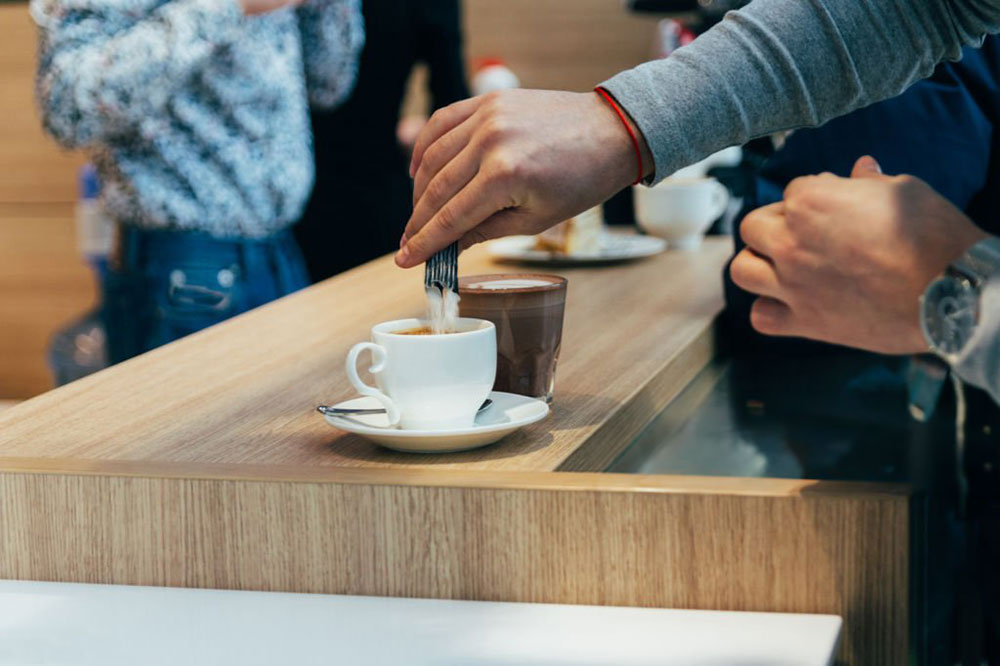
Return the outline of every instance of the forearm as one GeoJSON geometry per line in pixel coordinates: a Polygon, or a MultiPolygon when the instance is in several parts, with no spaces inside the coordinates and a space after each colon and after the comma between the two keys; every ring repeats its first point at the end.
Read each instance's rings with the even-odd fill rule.
{"type": "Polygon", "coordinates": [[[930,74],[938,61],[958,58],[962,44],[978,43],[984,35],[1000,30],[1000,0],[757,0],[739,12],[730,13],[727,18],[688,47],[663,60],[652,62],[622,73],[604,83],[639,126],[655,158],[655,181],[726,146],[742,144],[757,136],[801,126],[818,125],[846,112],[899,94],[907,85],[930,74]]]}
{"type": "Polygon", "coordinates": [[[173,0],[140,21],[122,26],[124,18],[103,14],[100,7],[89,9],[66,9],[52,15],[34,4],[32,10],[40,29],[40,53],[37,91],[45,126],[59,141],[71,146],[85,146],[157,117],[172,95],[218,48],[236,37],[243,15],[236,0],[173,0]]]}
{"type": "Polygon", "coordinates": [[[348,97],[356,81],[359,59],[364,43],[364,26],[359,0],[310,0],[298,9],[307,89],[310,102],[315,107],[330,108],[338,105],[348,97]]]}
{"type": "Polygon", "coordinates": [[[962,380],[988,391],[996,402],[1000,403],[1000,274],[989,280],[984,286],[981,298],[981,319],[974,336],[958,360],[952,368],[962,380]]]}

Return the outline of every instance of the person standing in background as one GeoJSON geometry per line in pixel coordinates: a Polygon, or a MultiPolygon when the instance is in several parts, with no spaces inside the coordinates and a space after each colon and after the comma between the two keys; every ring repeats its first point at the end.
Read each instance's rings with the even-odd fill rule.
{"type": "MultiPolygon", "coordinates": [[[[907,380],[920,377],[908,357],[877,355],[809,340],[763,336],[752,329],[750,311],[757,296],[735,286],[728,269],[725,274],[727,308],[724,312],[730,352],[745,360],[739,367],[742,381],[731,383],[731,399],[740,406],[749,400],[778,405],[790,395],[805,396],[828,412],[848,414],[858,423],[893,423],[921,444],[913,449],[907,481],[917,487],[926,499],[923,534],[931,544],[924,565],[935,574],[927,579],[925,663],[930,666],[985,662],[983,658],[969,659],[970,651],[984,651],[993,664],[1000,660],[1000,574],[990,563],[1000,558],[1000,513],[989,509],[998,476],[994,468],[998,451],[988,435],[1000,425],[1000,409],[986,393],[967,385],[963,390],[965,443],[961,454],[955,446],[955,393],[945,384],[927,400],[925,390],[910,392],[907,380]],[[906,406],[916,398],[925,423],[914,423],[906,406]],[[964,464],[968,492],[964,498],[957,482],[957,469],[964,464]]],[[[746,198],[741,218],[757,208],[781,201],[786,188],[797,178],[825,171],[848,177],[859,155],[872,155],[887,173],[905,173],[919,178],[971,218],[980,229],[1000,235],[1000,68],[1000,36],[989,36],[981,48],[964,47],[961,61],[941,63],[930,78],[916,83],[903,94],[833,120],[818,128],[796,130],[763,166],[753,194],[746,198]]],[[[857,459],[893,449],[893,444],[875,447],[847,446],[845,434],[833,428],[819,436],[793,417],[784,426],[788,442],[810,443],[796,450],[805,478],[826,478],[865,466],[857,459]],[[813,446],[825,437],[830,446],[813,446]]],[[[735,239],[737,255],[746,246],[738,235],[735,239]]],[[[919,225],[919,217],[904,222],[919,225]]]]}
{"type": "Polygon", "coordinates": [[[341,103],[352,90],[365,33],[358,0],[204,0],[32,0],[30,7],[40,35],[37,93],[45,129],[62,145],[90,152],[104,184],[102,203],[117,225],[118,238],[104,290],[103,309],[110,361],[117,362],[213,324],[307,285],[303,260],[288,227],[299,218],[314,179],[308,106],[332,107],[341,103]]]}
{"type": "Polygon", "coordinates": [[[335,110],[313,109],[312,120],[315,138],[316,184],[304,216],[294,230],[305,255],[311,279],[318,281],[397,249],[399,236],[412,211],[412,187],[407,171],[408,156],[396,136],[408,79],[416,62],[427,63],[432,109],[440,108],[469,96],[462,52],[461,8],[459,0],[362,0],[367,27],[366,44],[361,56],[357,87],[349,100],[335,110]]]}

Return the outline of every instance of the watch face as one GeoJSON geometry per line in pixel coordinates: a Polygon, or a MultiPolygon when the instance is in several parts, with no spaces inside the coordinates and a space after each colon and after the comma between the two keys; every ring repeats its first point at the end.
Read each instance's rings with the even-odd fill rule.
{"type": "Polygon", "coordinates": [[[924,297],[922,319],[926,335],[937,352],[947,355],[958,355],[971,338],[978,320],[978,296],[974,288],[964,279],[947,277],[937,280],[931,284],[924,297]]]}

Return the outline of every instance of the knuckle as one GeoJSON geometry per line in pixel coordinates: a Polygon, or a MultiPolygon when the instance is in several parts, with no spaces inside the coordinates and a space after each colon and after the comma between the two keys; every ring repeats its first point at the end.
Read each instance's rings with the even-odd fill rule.
{"type": "Polygon", "coordinates": [[[433,222],[437,229],[445,234],[450,235],[457,231],[457,220],[451,208],[444,206],[435,216],[433,222]]]}
{"type": "Polygon", "coordinates": [[[501,113],[503,105],[502,95],[501,91],[493,91],[482,95],[482,104],[480,104],[478,113],[480,114],[484,122],[495,117],[501,113]]]}
{"type": "Polygon", "coordinates": [[[735,257],[730,266],[730,275],[734,283],[741,287],[745,288],[749,282],[749,270],[748,263],[743,252],[735,257]]]}
{"type": "Polygon", "coordinates": [[[500,104],[503,96],[502,91],[495,90],[484,94],[482,97],[483,101],[483,106],[489,110],[494,108],[500,104]]]}
{"type": "Polygon", "coordinates": [[[761,217],[761,214],[758,209],[747,214],[741,223],[739,229],[739,233],[742,240],[748,245],[752,246],[752,240],[755,236],[756,227],[761,217]]]}
{"type": "Polygon", "coordinates": [[[436,124],[442,122],[446,115],[448,111],[448,107],[443,107],[434,111],[430,116],[427,123],[432,123],[436,124]]]}
{"type": "Polygon", "coordinates": [[[485,232],[478,228],[476,228],[465,234],[463,241],[463,245],[467,247],[491,240],[491,237],[485,232]]]}
{"type": "Polygon", "coordinates": [[[442,177],[438,176],[430,180],[425,187],[423,198],[426,198],[429,205],[440,205],[447,197],[447,185],[442,177]]]}
{"type": "Polygon", "coordinates": [[[425,249],[426,243],[423,233],[417,233],[417,234],[409,238],[406,246],[411,254],[419,256],[422,255],[425,249]]]}
{"type": "Polygon", "coordinates": [[[803,176],[794,179],[787,185],[784,192],[784,196],[786,203],[791,203],[797,200],[811,196],[816,189],[818,178],[817,176],[803,176]]]}
{"type": "Polygon", "coordinates": [[[751,307],[750,316],[750,322],[753,328],[760,333],[769,334],[774,330],[771,325],[773,320],[766,314],[760,305],[761,301],[757,299],[751,307]]]}
{"type": "Polygon", "coordinates": [[[490,147],[494,146],[504,139],[508,135],[509,126],[506,120],[496,116],[492,116],[483,122],[480,129],[481,139],[486,146],[490,147]]]}
{"type": "Polygon", "coordinates": [[[771,303],[758,298],[752,305],[750,315],[750,319],[752,327],[759,332],[770,335],[778,334],[783,332],[783,328],[779,319],[776,315],[773,307],[771,303]]]}
{"type": "Polygon", "coordinates": [[[891,181],[898,191],[906,195],[915,195],[928,187],[922,180],[912,175],[906,174],[894,176],[891,181]]]}
{"type": "Polygon", "coordinates": [[[448,179],[447,174],[439,172],[438,174],[427,181],[427,185],[424,189],[424,196],[421,198],[426,198],[428,203],[432,208],[436,208],[446,203],[451,197],[453,190],[451,183],[448,179]]]}
{"type": "Polygon", "coordinates": [[[434,169],[438,166],[442,156],[443,148],[440,141],[438,141],[425,148],[421,165],[421,169],[434,169]]]}
{"type": "Polygon", "coordinates": [[[785,237],[775,239],[772,250],[771,257],[775,264],[782,266],[787,271],[789,267],[794,267],[797,263],[797,254],[798,246],[791,238],[785,237]]]}
{"type": "Polygon", "coordinates": [[[792,179],[788,184],[787,184],[783,192],[783,197],[786,203],[786,204],[792,201],[797,195],[803,184],[803,177],[792,179]]]}
{"type": "Polygon", "coordinates": [[[414,189],[414,193],[417,197],[415,201],[422,199],[427,193],[428,187],[431,183],[433,174],[430,168],[425,161],[421,161],[420,166],[418,167],[413,179],[414,189]]]}
{"type": "Polygon", "coordinates": [[[524,168],[520,160],[508,154],[503,153],[496,155],[493,159],[492,167],[493,177],[502,182],[508,182],[516,180],[519,176],[523,175],[524,168]]]}
{"type": "Polygon", "coordinates": [[[785,227],[790,230],[800,229],[806,221],[811,213],[817,210],[820,206],[818,198],[820,195],[812,187],[799,192],[793,197],[785,201],[785,227]]]}

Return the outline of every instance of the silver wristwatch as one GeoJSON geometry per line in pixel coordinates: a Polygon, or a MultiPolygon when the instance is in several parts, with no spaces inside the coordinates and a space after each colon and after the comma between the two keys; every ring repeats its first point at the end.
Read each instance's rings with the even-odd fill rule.
{"type": "Polygon", "coordinates": [[[931,351],[951,364],[955,363],[974,335],[980,319],[980,293],[983,285],[991,276],[1000,272],[1000,238],[991,237],[974,245],[948,268],[945,274],[934,281],[929,285],[921,298],[920,316],[922,331],[931,351]]]}

